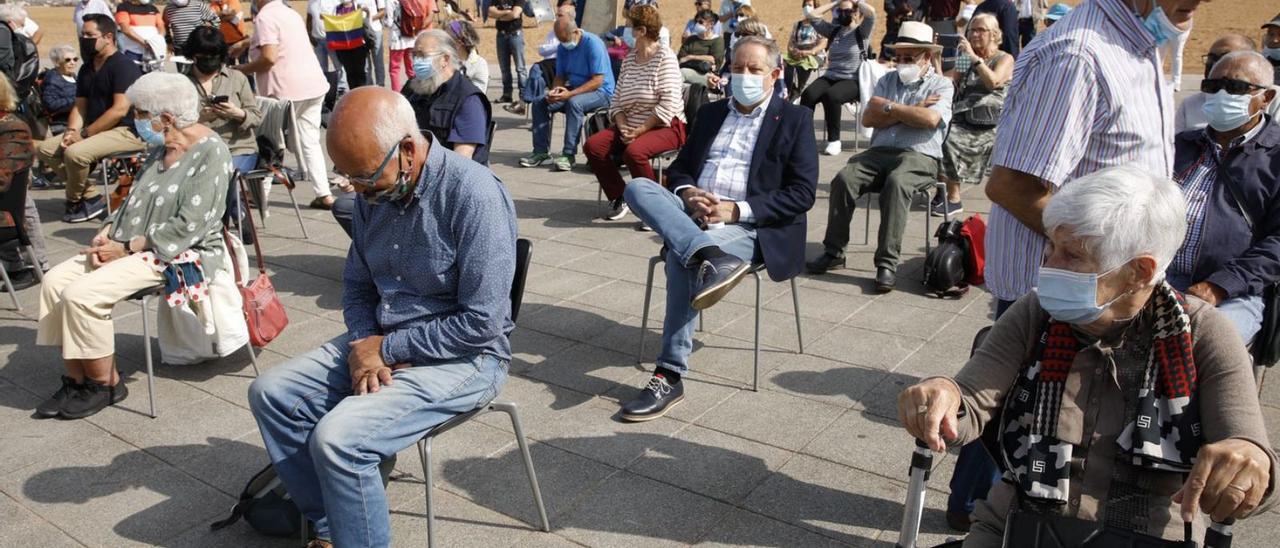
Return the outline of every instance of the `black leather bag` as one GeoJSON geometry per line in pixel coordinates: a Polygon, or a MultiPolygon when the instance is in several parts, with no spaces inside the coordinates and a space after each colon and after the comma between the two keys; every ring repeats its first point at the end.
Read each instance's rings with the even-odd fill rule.
{"type": "Polygon", "coordinates": [[[943,298],[957,298],[968,292],[966,264],[968,252],[968,243],[961,234],[962,223],[958,220],[943,222],[934,233],[939,243],[930,250],[925,259],[924,274],[924,284],[928,290],[943,298]]]}

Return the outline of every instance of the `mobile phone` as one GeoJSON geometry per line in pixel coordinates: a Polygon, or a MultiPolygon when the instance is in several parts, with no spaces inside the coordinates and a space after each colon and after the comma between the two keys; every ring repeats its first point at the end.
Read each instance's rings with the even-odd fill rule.
{"type": "Polygon", "coordinates": [[[225,95],[212,96],[214,97],[210,98],[210,104],[216,104],[225,103],[229,101],[229,96],[225,95]]]}
{"type": "Polygon", "coordinates": [[[961,34],[939,33],[937,36],[937,41],[939,45],[943,46],[943,56],[946,57],[958,55],[958,46],[961,40],[961,34]]]}

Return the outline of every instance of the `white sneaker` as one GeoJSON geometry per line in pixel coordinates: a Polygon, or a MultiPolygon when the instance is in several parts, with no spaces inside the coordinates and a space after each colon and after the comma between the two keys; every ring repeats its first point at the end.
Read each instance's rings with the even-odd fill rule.
{"type": "Polygon", "coordinates": [[[826,146],[823,152],[824,155],[833,156],[840,154],[842,150],[842,146],[841,141],[828,141],[826,146]]]}

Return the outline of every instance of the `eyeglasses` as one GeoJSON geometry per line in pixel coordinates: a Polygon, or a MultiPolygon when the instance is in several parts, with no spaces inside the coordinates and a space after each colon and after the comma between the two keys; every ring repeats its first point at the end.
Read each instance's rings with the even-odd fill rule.
{"type": "Polygon", "coordinates": [[[1211,54],[1202,55],[1202,63],[1207,67],[1211,67],[1224,56],[1220,54],[1211,54]]]}
{"type": "Polygon", "coordinates": [[[400,148],[399,142],[390,149],[374,173],[367,177],[360,177],[338,172],[337,173],[347,179],[350,184],[366,188],[373,188],[392,158],[400,148]]]}
{"type": "Polygon", "coordinates": [[[428,60],[428,61],[432,60],[436,57],[443,54],[440,52],[432,52],[428,53],[417,50],[413,50],[412,55],[413,58],[418,59],[428,60]]]}
{"type": "Polygon", "coordinates": [[[1224,90],[1233,95],[1240,95],[1249,93],[1252,90],[1264,90],[1269,88],[1249,82],[1235,79],[1225,78],[1209,78],[1201,81],[1201,91],[1207,94],[1212,94],[1216,93],[1220,90],[1224,90]]]}
{"type": "Polygon", "coordinates": [[[74,56],[72,57],[68,57],[61,60],[62,63],[67,63],[78,62],[79,58],[74,56]]]}
{"type": "Polygon", "coordinates": [[[925,55],[922,53],[917,53],[916,55],[896,54],[894,58],[895,62],[899,64],[911,64],[915,63],[925,55]]]}

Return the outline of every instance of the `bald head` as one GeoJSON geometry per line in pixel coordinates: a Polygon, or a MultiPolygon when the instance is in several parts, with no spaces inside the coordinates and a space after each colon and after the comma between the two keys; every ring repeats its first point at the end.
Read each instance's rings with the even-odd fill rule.
{"type": "Polygon", "coordinates": [[[1251,39],[1245,36],[1233,33],[1229,33],[1222,36],[1213,42],[1209,51],[1212,55],[1220,56],[1237,51],[1252,51],[1256,50],[1256,43],[1251,39]]]}
{"type": "MultiPolygon", "coordinates": [[[[400,144],[405,162],[414,157],[412,165],[421,165],[421,157],[425,157],[426,143],[419,130],[413,108],[403,96],[387,88],[375,86],[365,86],[350,91],[333,107],[326,139],[328,151],[337,172],[351,177],[366,178],[373,175],[390,150],[400,144]]],[[[379,179],[390,186],[399,170],[392,163],[387,166],[379,179]]]]}
{"type": "Polygon", "coordinates": [[[575,21],[572,17],[562,16],[557,18],[554,27],[554,32],[557,39],[562,43],[574,41],[574,36],[578,28],[575,21]]]}
{"type": "Polygon", "coordinates": [[[1260,86],[1268,87],[1272,85],[1273,79],[1273,69],[1265,57],[1254,51],[1236,51],[1225,55],[1214,65],[1211,74],[1211,78],[1227,78],[1245,81],[1260,86]]]}

